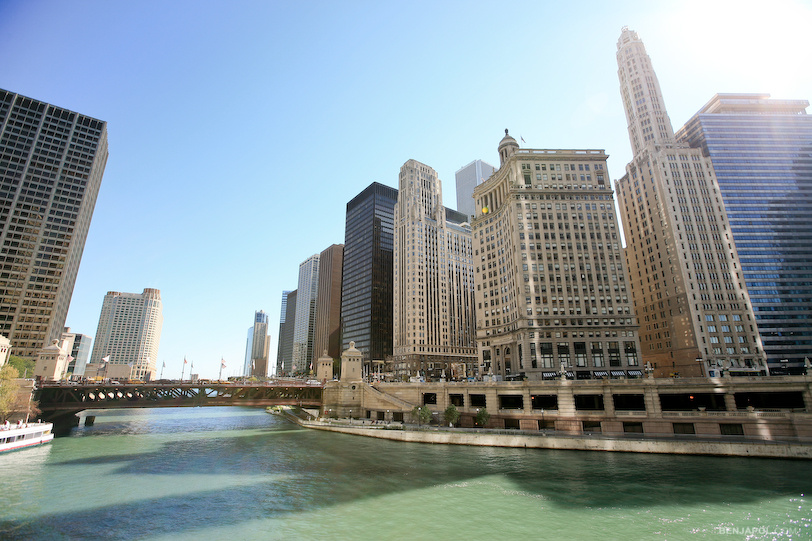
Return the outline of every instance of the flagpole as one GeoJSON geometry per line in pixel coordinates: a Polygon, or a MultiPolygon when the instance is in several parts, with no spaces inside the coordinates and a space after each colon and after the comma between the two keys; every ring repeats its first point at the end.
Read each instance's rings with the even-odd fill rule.
{"type": "Polygon", "coordinates": [[[224,360],[221,355],[221,364],[219,373],[218,377],[218,381],[221,381],[222,379],[222,370],[225,364],[224,360]]]}
{"type": "Polygon", "coordinates": [[[181,382],[185,381],[184,380],[185,366],[187,362],[185,356],[184,359],[182,369],[181,382]]]}

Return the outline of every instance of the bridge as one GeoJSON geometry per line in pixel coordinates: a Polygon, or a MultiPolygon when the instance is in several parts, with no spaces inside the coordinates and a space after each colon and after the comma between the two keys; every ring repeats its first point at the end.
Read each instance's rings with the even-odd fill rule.
{"type": "Polygon", "coordinates": [[[187,382],[171,383],[84,383],[78,384],[62,382],[54,383],[44,382],[35,387],[34,396],[45,420],[63,421],[87,409],[224,406],[240,406],[263,407],[279,405],[291,405],[309,407],[319,407],[322,403],[323,385],[300,382],[272,383],[191,383],[187,382]]]}

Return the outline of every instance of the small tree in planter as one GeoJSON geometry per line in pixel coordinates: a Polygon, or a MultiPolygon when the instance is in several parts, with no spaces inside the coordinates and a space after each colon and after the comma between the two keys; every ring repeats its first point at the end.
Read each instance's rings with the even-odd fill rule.
{"type": "Polygon", "coordinates": [[[460,417],[460,413],[452,403],[444,412],[444,418],[445,422],[452,426],[456,424],[460,417]]]}
{"type": "Polygon", "coordinates": [[[485,408],[478,410],[475,418],[476,426],[481,427],[485,427],[490,419],[490,414],[485,408]]]}
{"type": "Polygon", "coordinates": [[[419,427],[421,423],[424,424],[428,424],[432,418],[432,414],[429,408],[425,406],[415,406],[411,412],[413,417],[417,422],[419,427]]]}

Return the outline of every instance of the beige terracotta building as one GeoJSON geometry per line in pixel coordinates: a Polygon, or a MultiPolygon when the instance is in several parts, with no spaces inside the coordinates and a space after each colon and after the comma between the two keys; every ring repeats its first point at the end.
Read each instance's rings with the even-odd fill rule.
{"type": "Polygon", "coordinates": [[[582,379],[642,376],[636,320],[632,306],[611,189],[607,182],[606,155],[603,150],[556,150],[522,149],[507,132],[499,146],[500,168],[473,192],[477,210],[473,223],[478,348],[482,373],[505,377],[526,377],[533,380],[561,378],[582,379]]]}
{"type": "Polygon", "coordinates": [[[452,365],[456,366],[454,373],[458,379],[473,375],[476,367],[473,261],[471,229],[466,215],[443,206],[441,180],[432,168],[415,160],[409,160],[400,168],[398,201],[395,207],[394,228],[394,317],[392,371],[401,377],[418,375],[428,378],[452,377],[452,365]]]}
{"type": "Polygon", "coordinates": [[[626,173],[616,184],[626,244],[626,258],[635,310],[639,319],[643,360],[651,363],[657,376],[694,376],[730,374],[768,374],[766,361],[725,208],[710,159],[703,156],[702,151],[676,141],[651,61],[638,34],[624,27],[617,45],[618,74],[634,158],[626,167],[626,173]]]}

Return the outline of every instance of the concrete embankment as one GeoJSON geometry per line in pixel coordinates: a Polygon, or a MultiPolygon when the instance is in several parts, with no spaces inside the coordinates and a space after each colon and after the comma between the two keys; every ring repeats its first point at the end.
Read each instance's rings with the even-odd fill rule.
{"type": "Polygon", "coordinates": [[[775,442],[685,440],[650,437],[642,438],[623,437],[619,438],[583,435],[574,436],[542,433],[536,434],[519,433],[507,434],[485,429],[481,430],[426,428],[421,430],[387,427],[383,425],[369,425],[355,426],[337,422],[305,421],[292,415],[285,416],[304,427],[348,434],[407,442],[441,444],[549,449],[675,454],[804,459],[812,459],[812,445],[803,443],[775,442]]]}

